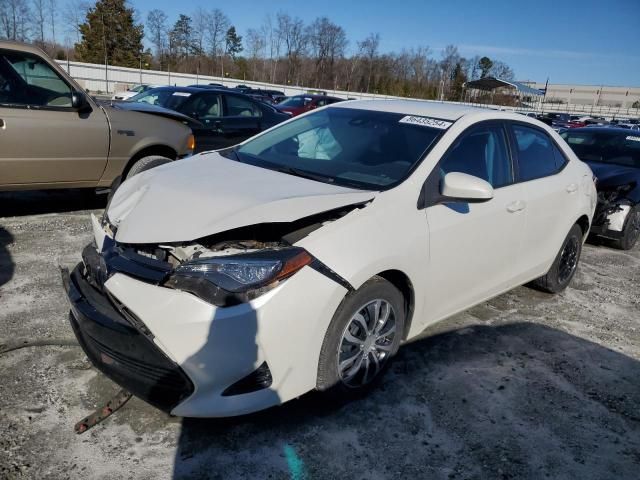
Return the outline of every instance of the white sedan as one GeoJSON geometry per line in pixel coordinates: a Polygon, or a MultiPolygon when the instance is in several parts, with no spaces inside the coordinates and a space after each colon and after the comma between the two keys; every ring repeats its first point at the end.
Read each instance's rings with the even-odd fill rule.
{"type": "Polygon", "coordinates": [[[128,89],[124,91],[114,93],[111,100],[126,100],[131,98],[139,94],[147,91],[151,89],[160,87],[160,85],[141,84],[137,84],[128,89]]]}
{"type": "Polygon", "coordinates": [[[574,275],[597,201],[592,173],[553,130],[534,119],[517,114],[439,103],[394,100],[343,102],[291,119],[233,148],[202,154],[140,174],[121,184],[101,221],[93,217],[95,241],[83,251],[83,263],[62,275],[71,304],[70,322],[85,352],[98,369],[149,403],[179,416],[232,416],[267,408],[316,389],[347,394],[371,387],[400,347],[430,325],[529,281],[552,294],[564,290],[574,275]]]}

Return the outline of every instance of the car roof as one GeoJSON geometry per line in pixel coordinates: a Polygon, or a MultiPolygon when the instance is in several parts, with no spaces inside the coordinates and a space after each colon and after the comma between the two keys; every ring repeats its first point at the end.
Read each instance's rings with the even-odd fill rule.
{"type": "Polygon", "coordinates": [[[617,127],[584,127],[582,128],[578,128],[568,129],[567,132],[594,132],[605,133],[613,135],[619,134],[632,135],[636,131],[629,129],[617,127]]]}
{"type": "Polygon", "coordinates": [[[376,111],[422,116],[427,116],[445,120],[455,121],[467,114],[493,112],[500,113],[500,111],[491,109],[458,104],[451,104],[434,101],[418,100],[397,100],[356,100],[340,102],[331,104],[329,108],[353,108],[376,111]]]}

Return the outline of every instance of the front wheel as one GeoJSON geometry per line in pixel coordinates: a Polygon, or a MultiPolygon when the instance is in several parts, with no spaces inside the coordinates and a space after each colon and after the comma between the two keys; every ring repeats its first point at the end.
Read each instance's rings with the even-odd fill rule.
{"type": "Polygon", "coordinates": [[[379,379],[398,349],[403,335],[406,314],[403,295],[394,285],[380,277],[374,277],[355,292],[347,296],[336,312],[326,333],[319,358],[317,386],[319,390],[332,389],[341,395],[364,391],[379,379]]]}
{"type": "Polygon", "coordinates": [[[144,171],[146,171],[152,168],[172,162],[170,158],[165,157],[156,155],[151,155],[139,159],[133,164],[127,173],[126,180],[144,171]]]}
{"type": "Polygon", "coordinates": [[[634,247],[640,237],[640,205],[636,205],[628,212],[621,238],[615,241],[614,244],[617,248],[624,250],[629,250],[634,247]]]}
{"type": "Polygon", "coordinates": [[[564,241],[560,250],[547,274],[533,281],[532,285],[537,288],[550,293],[560,293],[569,285],[576,271],[581,254],[583,233],[581,227],[576,223],[571,229],[564,241]]]}

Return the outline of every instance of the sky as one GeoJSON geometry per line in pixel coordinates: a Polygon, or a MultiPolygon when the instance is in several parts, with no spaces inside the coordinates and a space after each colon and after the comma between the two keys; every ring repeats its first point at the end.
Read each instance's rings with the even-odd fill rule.
{"type": "Polygon", "coordinates": [[[640,86],[640,0],[440,0],[246,0],[221,2],[208,0],[128,0],[138,13],[140,20],[145,20],[148,11],[155,8],[163,10],[173,23],[180,13],[190,14],[200,6],[208,9],[221,8],[243,36],[248,28],[258,28],[267,16],[282,11],[301,18],[307,23],[320,16],[326,16],[344,28],[350,41],[350,50],[354,51],[357,42],[372,32],[381,34],[380,48],[382,52],[400,51],[404,48],[428,46],[438,60],[445,45],[457,45],[461,56],[483,55],[506,62],[515,71],[516,79],[555,83],[621,86],[640,86]]]}

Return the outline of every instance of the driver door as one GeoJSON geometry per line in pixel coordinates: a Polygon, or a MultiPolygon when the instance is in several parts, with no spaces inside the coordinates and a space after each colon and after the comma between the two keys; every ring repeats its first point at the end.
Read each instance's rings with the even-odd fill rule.
{"type": "Polygon", "coordinates": [[[109,144],[109,128],[104,112],[94,107],[91,112],[80,114],[71,107],[72,88],[46,61],[34,54],[18,51],[0,50],[0,146],[0,185],[23,185],[36,184],[43,185],[65,182],[97,182],[103,173],[107,161],[109,144]]]}
{"type": "Polygon", "coordinates": [[[506,130],[501,122],[482,123],[463,133],[444,156],[429,178],[428,184],[437,190],[445,173],[460,172],[481,178],[489,182],[494,188],[494,196],[491,200],[480,203],[469,203],[461,201],[440,202],[426,207],[430,244],[430,260],[428,275],[427,302],[430,321],[435,321],[456,313],[518,284],[519,271],[517,265],[524,233],[526,208],[523,185],[514,183],[514,169],[508,146],[506,130]]]}

